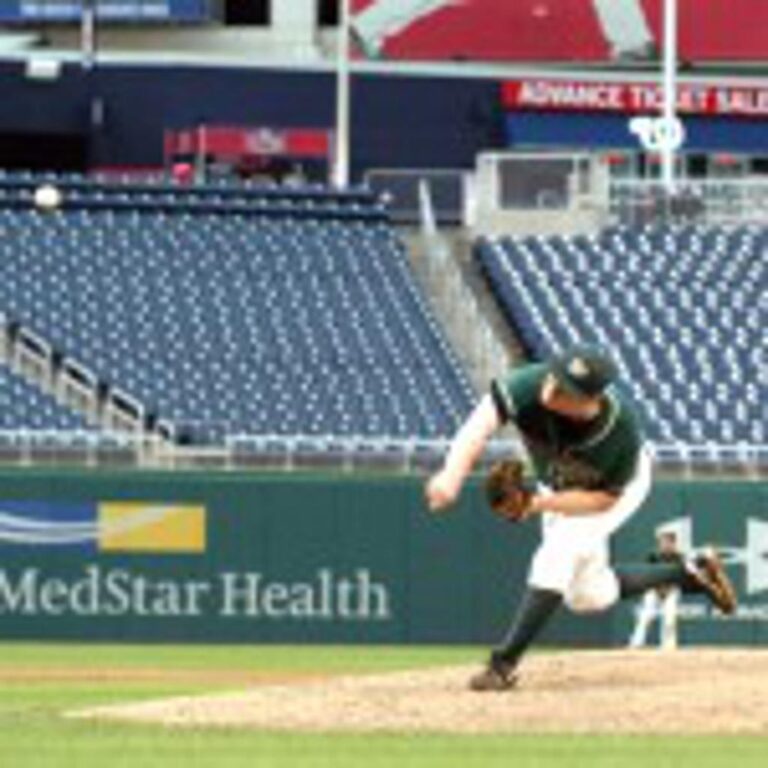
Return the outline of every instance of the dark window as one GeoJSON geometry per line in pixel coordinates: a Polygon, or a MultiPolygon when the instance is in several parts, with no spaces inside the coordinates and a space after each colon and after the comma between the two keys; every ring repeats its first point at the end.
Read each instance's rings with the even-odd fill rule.
{"type": "Polygon", "coordinates": [[[259,26],[269,26],[271,17],[271,0],[225,0],[225,14],[224,19],[226,25],[259,26]]]}
{"type": "Polygon", "coordinates": [[[0,168],[11,169],[24,169],[37,171],[82,172],[86,171],[88,160],[88,138],[85,134],[25,133],[0,133],[0,168]]]}
{"type": "Polygon", "coordinates": [[[340,9],[340,0],[317,0],[318,12],[317,10],[318,25],[321,27],[335,27],[339,25],[340,9]]]}
{"type": "Polygon", "coordinates": [[[703,178],[707,176],[708,172],[708,163],[706,155],[687,155],[687,173],[690,178],[703,178]]]}

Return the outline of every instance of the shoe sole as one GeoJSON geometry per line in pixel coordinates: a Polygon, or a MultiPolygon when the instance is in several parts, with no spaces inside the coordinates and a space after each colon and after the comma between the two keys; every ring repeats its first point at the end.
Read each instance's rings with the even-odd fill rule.
{"type": "Polygon", "coordinates": [[[506,679],[497,678],[492,681],[484,679],[480,680],[474,678],[469,681],[469,690],[476,692],[502,692],[511,690],[516,686],[517,680],[517,676],[513,675],[506,679]]]}
{"type": "Polygon", "coordinates": [[[725,614],[733,614],[737,606],[737,601],[735,591],[731,582],[727,575],[720,559],[716,552],[710,552],[704,556],[703,567],[707,578],[704,586],[716,606],[725,614]]]}

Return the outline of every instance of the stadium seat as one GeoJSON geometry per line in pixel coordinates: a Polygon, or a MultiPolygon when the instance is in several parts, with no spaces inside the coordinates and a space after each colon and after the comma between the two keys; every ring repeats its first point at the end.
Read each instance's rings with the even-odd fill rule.
{"type": "MultiPolygon", "coordinates": [[[[235,186],[173,191],[172,206],[163,186],[114,186],[68,180],[79,194],[54,213],[39,212],[27,204],[1,210],[6,236],[0,244],[0,312],[45,339],[60,355],[80,362],[106,386],[128,393],[155,419],[168,423],[187,443],[217,442],[232,433],[436,437],[451,433],[471,402],[471,387],[412,276],[403,247],[377,202],[366,192],[260,191],[235,186]]],[[[27,190],[34,180],[0,177],[0,187],[27,190]]]]}
{"type": "Polygon", "coordinates": [[[12,371],[4,364],[0,362],[0,430],[7,431],[19,430],[32,431],[86,431],[90,429],[81,415],[60,404],[50,396],[12,371]]]}
{"type": "Polygon", "coordinates": [[[768,400],[768,385],[759,372],[764,365],[764,331],[757,314],[768,283],[768,229],[748,226],[733,229],[680,227],[606,230],[599,238],[483,238],[476,243],[475,257],[505,315],[533,357],[542,358],[575,341],[604,344],[613,350],[623,375],[623,386],[643,413],[649,438],[658,443],[733,448],[766,444],[765,404],[768,400]]]}

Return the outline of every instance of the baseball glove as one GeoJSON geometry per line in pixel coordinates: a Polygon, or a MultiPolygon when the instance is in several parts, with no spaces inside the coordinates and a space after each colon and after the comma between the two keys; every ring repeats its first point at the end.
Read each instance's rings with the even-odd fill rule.
{"type": "Polygon", "coordinates": [[[531,513],[531,500],[533,496],[533,491],[525,477],[525,466],[519,459],[507,459],[495,463],[490,469],[485,481],[485,491],[487,500],[492,511],[499,516],[513,522],[519,522],[525,520],[531,513]]]}

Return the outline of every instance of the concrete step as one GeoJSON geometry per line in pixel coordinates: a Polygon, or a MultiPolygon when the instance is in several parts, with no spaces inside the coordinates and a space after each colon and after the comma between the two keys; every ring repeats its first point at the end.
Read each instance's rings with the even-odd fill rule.
{"type": "Polygon", "coordinates": [[[487,391],[489,381],[502,372],[522,355],[520,344],[502,317],[488,288],[471,259],[471,243],[461,230],[443,232],[440,246],[429,243],[418,229],[401,229],[401,236],[407,247],[412,267],[439,321],[469,376],[470,380],[478,394],[487,391]],[[433,253],[430,257],[429,248],[442,248],[445,252],[439,267],[433,253]]]}

